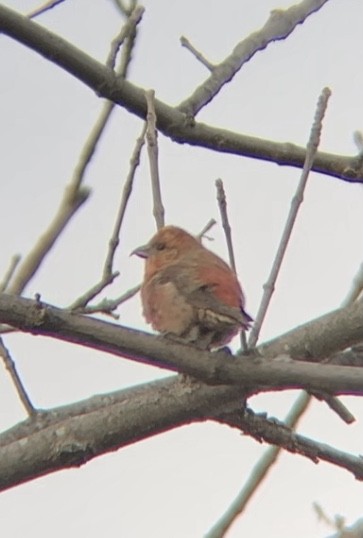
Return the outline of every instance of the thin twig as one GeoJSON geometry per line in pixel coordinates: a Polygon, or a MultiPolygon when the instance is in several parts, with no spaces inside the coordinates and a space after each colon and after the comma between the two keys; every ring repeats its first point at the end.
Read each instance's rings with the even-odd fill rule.
{"type": "Polygon", "coordinates": [[[317,150],[321,135],[322,123],[327,106],[328,100],[331,94],[329,88],[324,88],[319,98],[315,115],[307,147],[306,156],[300,180],[295,194],[292,200],[290,209],[272,267],[269,277],[264,287],[264,292],[260,306],[253,326],[250,335],[248,344],[251,349],[256,346],[261,328],[273,293],[275,285],[288,244],[300,206],[303,200],[303,195],[308,178],[317,150]]]}
{"type": "Polygon", "coordinates": [[[81,309],[82,313],[88,314],[101,313],[112,316],[115,319],[119,319],[119,315],[114,314],[113,310],[117,308],[122,304],[134,296],[140,291],[141,286],[140,284],[128,290],[117,298],[113,299],[104,299],[99,303],[95,305],[87,306],[81,309]]]}
{"type": "Polygon", "coordinates": [[[129,199],[132,191],[136,170],[140,163],[140,155],[145,142],[146,124],[144,122],[140,135],[137,140],[130,161],[130,168],[123,189],[120,206],[118,212],[112,235],[109,242],[109,248],[104,267],[104,275],[109,275],[112,271],[113,262],[116,249],[119,243],[119,236],[129,199]]]}
{"type": "Polygon", "coordinates": [[[119,241],[119,237],[120,231],[125,214],[127,206],[132,190],[136,170],[140,162],[140,154],[145,141],[146,123],[144,123],[141,133],[136,142],[135,147],[130,160],[130,169],[123,188],[120,205],[111,237],[109,241],[109,246],[104,265],[102,277],[100,281],[70,305],[69,309],[77,311],[81,311],[86,313],[97,312],[102,312],[110,314],[111,310],[105,310],[106,304],[115,308],[119,304],[117,300],[101,301],[102,306],[97,305],[85,308],[87,304],[116,278],[120,272],[113,272],[113,265],[114,257],[119,241]]]}
{"type": "MultiPolygon", "coordinates": [[[[282,449],[277,446],[270,446],[265,452],[253,468],[243,487],[234,500],[228,509],[210,530],[205,534],[205,538],[222,538],[235,520],[244,510],[259,486],[263,482],[272,466],[276,461],[282,449]]],[[[306,410],[311,400],[310,396],[306,392],[302,392],[298,397],[294,404],[291,408],[285,420],[285,426],[295,429],[299,420],[306,410]]]]}
{"type": "Polygon", "coordinates": [[[230,266],[236,274],[236,267],[233,246],[232,240],[231,229],[229,222],[227,210],[227,205],[223,182],[221,179],[216,179],[215,183],[217,191],[217,199],[222,221],[222,225],[224,230],[228,251],[230,266]]]}
{"type": "Polygon", "coordinates": [[[19,397],[26,411],[30,417],[35,416],[36,412],[35,408],[34,408],[17,371],[16,366],[8,350],[5,346],[1,337],[0,338],[0,355],[3,359],[6,369],[7,369],[14,384],[19,397]]]}
{"type": "Polygon", "coordinates": [[[102,277],[102,279],[88,290],[74,301],[68,308],[70,310],[79,312],[84,311],[84,307],[86,306],[88,302],[98,295],[103,289],[112,283],[119,275],[119,271],[115,271],[108,275],[102,277]]]}
{"type": "MultiPolygon", "coordinates": [[[[113,101],[107,101],[104,105],[99,117],[91,131],[81,152],[78,163],[75,169],[71,182],[73,184],[75,189],[78,189],[84,178],[87,167],[91,161],[103,133],[113,110],[116,105],[113,101]]],[[[136,30],[136,25],[127,26],[129,39],[127,41],[131,40],[131,48],[127,47],[127,53],[125,58],[121,59],[120,65],[116,72],[117,76],[125,78],[131,54],[135,36],[134,33],[136,30]]],[[[109,55],[110,58],[112,49],[112,44],[109,55]]]]}
{"type": "Polygon", "coordinates": [[[87,168],[91,161],[94,155],[102,135],[109,120],[113,110],[116,105],[112,101],[107,101],[103,106],[99,116],[89,134],[79,157],[78,162],[74,170],[71,181],[71,184],[76,191],[80,186],[84,179],[87,168]]]}
{"type": "Polygon", "coordinates": [[[137,3],[137,0],[130,0],[130,3],[129,8],[125,6],[123,1],[121,0],[114,0],[114,2],[115,6],[119,9],[122,15],[126,17],[129,17],[132,12],[135,8],[137,3]]]}
{"type": "Polygon", "coordinates": [[[352,303],[360,297],[362,293],[363,289],[363,263],[362,263],[353,279],[351,287],[346,297],[342,303],[342,307],[347,306],[352,303]]]}
{"type": "MultiPolygon", "coordinates": [[[[217,179],[215,183],[217,190],[217,199],[222,221],[222,225],[224,230],[228,251],[230,265],[233,270],[235,274],[237,274],[234,253],[232,238],[231,228],[228,217],[226,196],[225,194],[223,182],[221,179],[217,179]]],[[[240,333],[240,339],[242,351],[243,353],[247,353],[248,348],[247,345],[246,332],[242,329],[240,333]]]]}
{"type": "Polygon", "coordinates": [[[197,237],[199,240],[203,239],[206,235],[207,232],[216,224],[216,220],[212,218],[208,222],[205,226],[197,236],[197,237]]]}
{"type": "Polygon", "coordinates": [[[357,524],[352,527],[348,528],[345,523],[346,523],[345,518],[340,515],[335,515],[333,519],[326,514],[322,507],[318,503],[314,502],[313,504],[313,508],[317,516],[319,521],[323,521],[326,525],[330,527],[339,533],[335,538],[362,538],[363,533],[362,520],[358,521],[358,526],[357,524]]]}
{"type": "Polygon", "coordinates": [[[142,6],[137,6],[131,13],[128,18],[126,23],[124,24],[119,33],[111,42],[111,46],[106,62],[106,66],[114,70],[117,55],[120,48],[127,37],[131,35],[134,31],[137,24],[141,21],[143,14],[145,10],[142,6]]]}
{"type": "Polygon", "coordinates": [[[33,19],[42,14],[52,9],[61,3],[62,3],[66,0],[51,0],[47,2],[43,5],[43,6],[35,10],[34,10],[27,15],[29,19],[33,19]]]}
{"type": "Polygon", "coordinates": [[[132,54],[134,47],[137,35],[137,26],[135,26],[130,32],[124,43],[122,48],[119,68],[116,70],[116,74],[119,78],[123,79],[127,79],[128,69],[132,59],[132,54]]]}
{"type": "Polygon", "coordinates": [[[356,420],[354,416],[339,399],[324,391],[310,391],[310,394],[316,398],[317,400],[324,401],[332,411],[333,411],[347,424],[352,424],[356,420]]]}
{"type": "Polygon", "coordinates": [[[155,93],[153,90],[144,91],[147,103],[147,126],[146,135],[148,150],[150,170],[152,186],[153,200],[153,214],[156,221],[157,229],[164,227],[164,219],[165,211],[162,203],[158,162],[158,149],[156,124],[155,101],[155,93]]]}
{"type": "MultiPolygon", "coordinates": [[[[329,88],[324,88],[319,98],[309,139],[307,146],[306,157],[300,180],[295,194],[291,202],[291,206],[268,280],[264,286],[264,292],[255,322],[252,328],[248,344],[250,348],[255,347],[258,339],[262,324],[264,320],[272,295],[274,291],[276,282],[289,241],[300,206],[303,201],[303,195],[311,168],[316,154],[320,139],[322,127],[322,122],[327,106],[328,101],[331,94],[329,88]]],[[[341,401],[335,398],[321,393],[318,398],[324,399],[330,408],[336,412],[342,420],[349,424],[355,420],[354,417],[341,401]]]]}
{"type": "Polygon", "coordinates": [[[214,68],[214,64],[208,61],[201,52],[196,49],[185,36],[181,36],[180,41],[181,45],[191,52],[200,63],[205,66],[208,70],[212,72],[214,68]]]}
{"type": "Polygon", "coordinates": [[[4,292],[8,286],[10,281],[21,258],[20,255],[14,255],[10,261],[9,267],[8,268],[1,283],[0,284],[0,293],[4,292]]]}
{"type": "MultiPolygon", "coordinates": [[[[93,286],[73,302],[69,307],[69,309],[86,312],[85,308],[89,301],[99,294],[102,290],[113,282],[115,278],[119,276],[119,272],[112,270],[114,255],[119,242],[118,237],[126,209],[127,203],[131,193],[133,181],[136,169],[139,164],[141,150],[144,143],[145,130],[144,126],[141,136],[137,141],[130,163],[131,167],[124,186],[122,200],[113,233],[110,242],[101,280],[93,286]]],[[[144,10],[139,10],[135,8],[131,13],[133,23],[130,25],[124,24],[128,31],[119,66],[115,74],[125,79],[129,65],[136,36],[136,27],[142,16],[144,10]]],[[[86,146],[90,152],[83,150],[84,156],[81,162],[88,164],[98,141],[115,106],[113,102],[109,101],[104,105],[104,109],[96,125],[91,134],[89,142],[86,146]]],[[[88,307],[87,311],[100,312],[106,313],[114,316],[110,310],[106,310],[106,303],[104,299],[102,307],[96,306],[92,307],[88,307]]],[[[86,167],[79,166],[79,171],[77,175],[81,180],[86,167]]],[[[116,303],[114,301],[107,301],[110,306],[116,303]]],[[[113,48],[112,44],[109,56],[110,59],[113,48]]]]}

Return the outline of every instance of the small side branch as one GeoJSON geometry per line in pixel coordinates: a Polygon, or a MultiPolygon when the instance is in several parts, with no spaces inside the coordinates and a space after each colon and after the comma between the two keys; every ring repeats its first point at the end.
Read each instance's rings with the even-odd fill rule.
{"type": "Polygon", "coordinates": [[[126,299],[104,300],[99,304],[91,307],[85,307],[95,297],[106,287],[113,282],[115,278],[119,276],[119,271],[113,271],[113,264],[115,253],[119,243],[119,235],[126,211],[127,205],[131,194],[136,171],[139,164],[142,148],[145,142],[146,122],[142,129],[141,133],[136,142],[135,147],[130,160],[130,168],[123,189],[121,200],[114,227],[110,240],[101,280],[87,291],[69,306],[71,310],[80,312],[89,313],[101,312],[110,314],[118,305],[126,299]]]}
{"type": "Polygon", "coordinates": [[[322,124],[331,92],[328,88],[325,88],[319,98],[315,116],[307,146],[306,158],[299,183],[295,194],[291,202],[291,206],[278,248],[275,257],[268,280],[264,286],[264,292],[254,325],[253,325],[248,343],[250,348],[255,347],[258,340],[259,335],[272,295],[274,291],[276,282],[282,263],[291,235],[297,216],[300,206],[303,201],[303,195],[316,153],[320,139],[322,124]]]}
{"type": "Polygon", "coordinates": [[[196,237],[200,240],[202,240],[204,236],[205,237],[207,233],[216,223],[215,219],[211,218],[201,231],[196,237]]]}
{"type": "Polygon", "coordinates": [[[135,29],[141,20],[145,10],[142,6],[137,6],[131,13],[128,18],[126,23],[124,24],[119,33],[111,42],[111,46],[106,62],[106,66],[110,68],[110,69],[114,69],[116,61],[116,58],[120,48],[124,42],[126,38],[135,32],[135,29]]]}
{"type": "MultiPolygon", "coordinates": [[[[226,196],[225,194],[223,182],[221,179],[217,179],[215,183],[217,190],[217,199],[222,221],[222,225],[224,230],[228,251],[230,265],[234,272],[237,273],[233,246],[231,228],[228,217],[226,196]]],[[[241,330],[240,337],[241,335],[241,345],[243,353],[247,353],[247,345],[246,334],[244,330],[241,330]]]]}
{"type": "Polygon", "coordinates": [[[293,432],[289,427],[275,419],[268,419],[263,415],[259,415],[248,410],[243,414],[239,411],[232,413],[228,413],[216,418],[217,421],[228,424],[233,427],[236,427],[246,434],[251,436],[259,442],[266,442],[270,444],[278,446],[294,454],[299,454],[310,459],[314,463],[318,463],[324,461],[347,470],[352,473],[357,480],[363,480],[363,459],[359,456],[355,456],[293,432]]]}
{"type": "Polygon", "coordinates": [[[44,5],[29,13],[28,16],[29,19],[33,19],[46,12],[52,9],[58,5],[64,2],[66,0],[51,0],[47,2],[44,5]]]}
{"type": "Polygon", "coordinates": [[[5,274],[1,283],[0,284],[0,293],[4,292],[7,288],[12,277],[21,258],[20,255],[14,255],[11,260],[8,268],[5,274]]]}
{"type": "Polygon", "coordinates": [[[32,404],[30,399],[17,371],[15,363],[10,354],[8,350],[5,346],[3,342],[2,338],[0,338],[0,354],[14,384],[19,397],[27,413],[31,417],[36,414],[36,410],[32,404]]]}
{"type": "MultiPolygon", "coordinates": [[[[211,74],[193,93],[193,94],[179,105],[178,109],[191,117],[195,117],[197,113],[211,101],[220,91],[224,85],[230,82],[243,65],[247,62],[259,51],[263,50],[271,43],[278,40],[286,39],[295,29],[298,25],[303,23],[311,14],[319,10],[328,0],[305,0],[297,4],[292,6],[285,10],[276,10],[272,11],[269,18],[263,27],[255,32],[239,43],[236,46],[229,56],[220,64],[213,66],[211,74]]],[[[204,59],[198,52],[195,54],[194,49],[189,48],[195,55],[210,70],[209,62],[205,63],[204,59]]]]}
{"type": "Polygon", "coordinates": [[[162,202],[158,162],[158,149],[157,138],[156,121],[157,121],[155,109],[155,93],[152,89],[145,92],[147,104],[147,126],[146,135],[148,150],[153,198],[153,212],[158,230],[164,226],[164,220],[165,210],[162,202]]]}
{"type": "Polygon", "coordinates": [[[181,35],[180,40],[181,45],[191,52],[196,59],[210,71],[212,72],[215,66],[204,57],[202,53],[195,48],[186,37],[182,36],[181,35]]]}

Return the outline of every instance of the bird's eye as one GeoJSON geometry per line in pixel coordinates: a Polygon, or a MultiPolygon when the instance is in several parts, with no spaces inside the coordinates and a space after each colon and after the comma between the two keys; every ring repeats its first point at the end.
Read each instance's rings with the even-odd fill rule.
{"type": "Polygon", "coordinates": [[[165,249],[166,247],[165,243],[157,243],[155,246],[157,251],[161,251],[165,249]]]}

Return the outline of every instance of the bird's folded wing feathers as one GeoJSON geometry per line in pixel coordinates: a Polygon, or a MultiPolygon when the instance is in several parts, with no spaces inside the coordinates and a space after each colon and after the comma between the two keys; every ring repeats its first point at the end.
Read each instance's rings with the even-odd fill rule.
{"type": "MultiPolygon", "coordinates": [[[[220,278],[217,278],[215,282],[210,277],[208,282],[203,282],[198,275],[200,268],[190,264],[184,265],[180,263],[165,268],[157,278],[159,283],[162,284],[171,282],[184,297],[188,303],[197,308],[202,309],[209,310],[232,319],[236,322],[244,325],[252,319],[244,312],[242,304],[238,307],[230,306],[222,302],[216,294],[216,287],[221,286],[220,278]]],[[[220,277],[217,270],[216,274],[220,277]]],[[[242,302],[242,293],[241,295],[241,304],[242,302]]]]}

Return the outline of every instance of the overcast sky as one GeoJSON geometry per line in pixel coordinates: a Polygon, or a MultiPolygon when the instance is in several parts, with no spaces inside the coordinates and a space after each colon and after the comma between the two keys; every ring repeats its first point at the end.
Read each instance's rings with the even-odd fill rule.
{"type": "MultiPolygon", "coordinates": [[[[231,503],[266,447],[228,428],[210,423],[185,427],[94,460],[80,469],[58,472],[0,494],[1,527],[5,537],[106,536],[176,538],[200,538],[231,503]]],[[[255,56],[198,117],[203,122],[260,138],[306,145],[318,96],[325,85],[332,89],[320,149],[339,154],[354,154],[353,131],[363,128],[362,2],[332,0],[283,41],[276,42],[255,56]]],[[[102,107],[102,101],[81,82],[13,40],[2,36],[0,92],[1,144],[0,281],[14,253],[26,254],[52,217],[85,141],[102,107]]],[[[246,292],[248,312],[254,317],[300,174],[300,170],[180,145],[159,135],[159,145],[162,191],[167,221],[197,234],[212,217],[219,221],[209,234],[215,240],[206,245],[225,258],[227,253],[216,202],[214,180],[220,176],[224,181],[240,279],[246,292]]],[[[260,339],[267,340],[341,305],[363,257],[363,187],[313,173],[260,339]]],[[[224,59],[238,42],[264,25],[271,9],[289,7],[293,2],[280,0],[178,1],[147,0],[129,78],[144,89],[154,88],[158,98],[173,106],[184,100],[207,75],[206,69],[179,43],[183,34],[214,63],[224,59]]],[[[92,196],[72,221],[25,292],[31,298],[38,291],[46,302],[64,307],[99,280],[129,161],[142,121],[120,108],[114,115],[88,171],[85,184],[92,188],[92,196]]],[[[298,455],[284,454],[227,537],[241,536],[290,538],[323,537],[333,532],[317,520],[311,503],[319,502],[328,514],[342,513],[350,523],[362,516],[362,485],[347,472],[321,462],[318,466],[298,455]]],[[[165,372],[80,347],[28,335],[12,335],[6,339],[33,402],[40,408],[57,406],[164,376],[165,372]]],[[[123,22],[111,1],[68,0],[36,20],[102,62],[106,59],[111,39],[117,34],[123,22]]],[[[128,257],[131,250],[155,233],[148,165],[145,154],[137,175],[116,259],[121,276],[105,295],[113,298],[142,279],[142,260],[128,257]]],[[[354,454],[361,453],[363,410],[359,399],[343,399],[358,420],[348,427],[322,403],[315,403],[302,421],[299,432],[354,454]]],[[[25,417],[5,369],[0,368],[0,429],[6,429],[25,417]]],[[[252,408],[283,419],[297,393],[258,396],[250,402],[252,408]]],[[[121,324],[147,331],[138,296],[119,309],[121,324]]],[[[40,4],[30,0],[8,0],[3,3],[26,14],[40,4]]]]}

